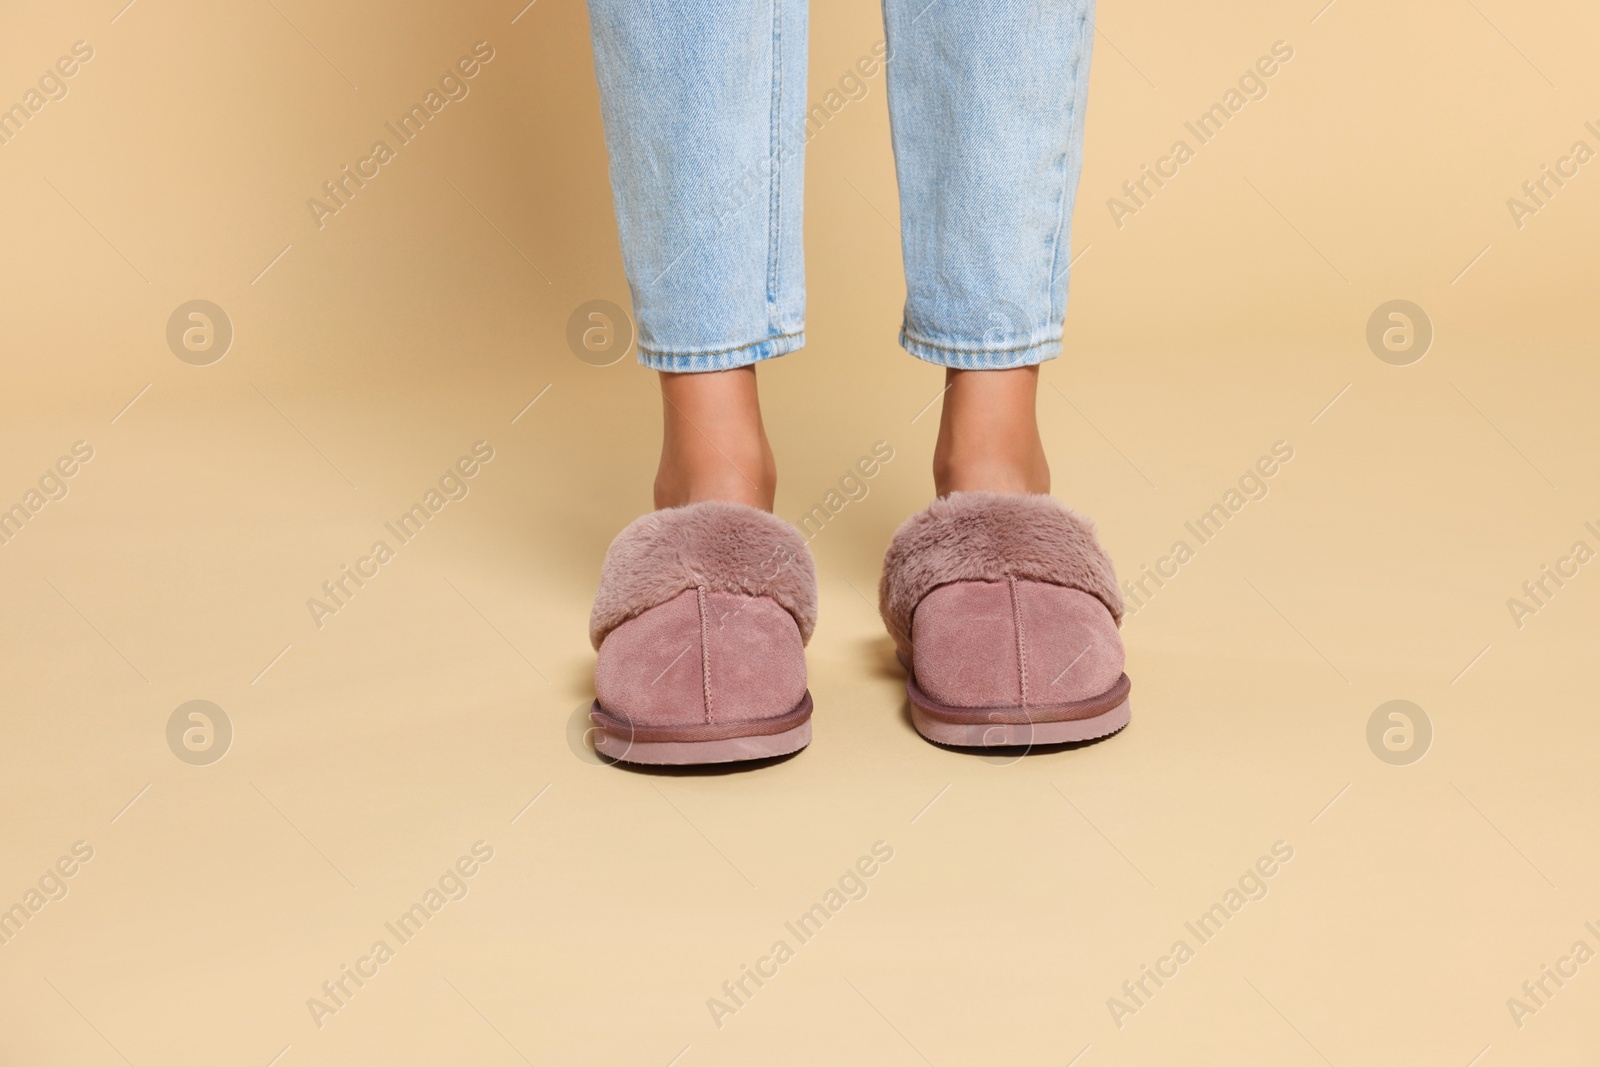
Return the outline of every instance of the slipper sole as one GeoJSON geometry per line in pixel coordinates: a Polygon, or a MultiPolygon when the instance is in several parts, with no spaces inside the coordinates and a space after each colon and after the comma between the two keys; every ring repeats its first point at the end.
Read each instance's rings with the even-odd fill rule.
{"type": "Polygon", "coordinates": [[[1065,704],[1023,707],[1017,706],[962,708],[941,704],[918,689],[914,675],[907,675],[906,687],[911,706],[913,726],[927,739],[943,745],[979,748],[1046,745],[1093,740],[1119,731],[1131,721],[1130,681],[1124,673],[1111,688],[1099,696],[1065,704]]]}
{"type": "Polygon", "coordinates": [[[589,716],[597,728],[592,736],[596,752],[616,761],[650,765],[685,765],[722,763],[784,756],[805,748],[811,741],[812,698],[808,690],[796,706],[779,717],[728,723],[694,723],[665,726],[637,725],[611,715],[595,700],[589,716]]]}

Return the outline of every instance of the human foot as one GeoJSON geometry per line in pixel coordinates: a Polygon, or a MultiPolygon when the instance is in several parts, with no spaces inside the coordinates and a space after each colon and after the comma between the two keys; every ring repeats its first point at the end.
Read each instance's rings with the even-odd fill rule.
{"type": "Polygon", "coordinates": [[[941,497],[959,491],[985,491],[1005,493],[1049,493],[1051,479],[1035,415],[1038,369],[1037,365],[1005,370],[947,370],[947,383],[933,463],[936,492],[941,497]]]}
{"type": "Polygon", "coordinates": [[[659,380],[663,401],[663,445],[654,488],[655,507],[664,508],[708,501],[738,503],[768,511],[772,509],[776,484],[775,464],[761,418],[754,366],[729,370],[695,373],[660,373],[659,380]]]}
{"type": "Polygon", "coordinates": [[[817,596],[812,559],[800,533],[777,516],[746,505],[708,501],[648,513],[625,528],[608,549],[590,623],[590,638],[598,652],[595,674],[596,700],[591,710],[596,751],[615,760],[649,764],[705,764],[785,755],[809,744],[811,708],[803,649],[815,623],[817,596]]]}
{"type": "Polygon", "coordinates": [[[1118,629],[1123,608],[1112,564],[1098,543],[1091,523],[1046,495],[955,491],[903,523],[885,555],[879,608],[908,673],[907,688],[915,728],[930,741],[957,746],[1020,746],[1088,740],[1116,732],[1129,722],[1128,681],[1118,629]]]}

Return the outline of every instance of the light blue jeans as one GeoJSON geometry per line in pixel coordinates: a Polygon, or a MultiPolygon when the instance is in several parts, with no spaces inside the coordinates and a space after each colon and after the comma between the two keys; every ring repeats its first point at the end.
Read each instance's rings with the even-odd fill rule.
{"type": "Polygon", "coordinates": [[[807,0],[587,0],[618,227],[638,327],[640,363],[657,371],[694,372],[740,367],[795,350],[805,342],[802,216],[804,146],[879,74],[885,77],[900,198],[900,226],[907,295],[899,343],[913,356],[950,368],[997,369],[1036,364],[1059,355],[1065,309],[1072,206],[1079,178],[1094,0],[884,0],[885,38],[812,103],[806,97],[807,0]]]}

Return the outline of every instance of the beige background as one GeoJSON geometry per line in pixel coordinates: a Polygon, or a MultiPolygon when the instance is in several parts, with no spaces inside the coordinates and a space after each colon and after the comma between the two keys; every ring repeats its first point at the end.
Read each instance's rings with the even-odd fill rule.
{"type": "MultiPolygon", "coordinates": [[[[1073,1064],[1579,1064],[1600,1044],[1600,962],[1591,962],[1518,1028],[1506,1002],[1600,923],[1595,638],[1600,572],[1588,565],[1519,630],[1505,603],[1600,521],[1593,400],[1600,163],[1590,163],[1519,230],[1505,202],[1600,120],[1594,8],[1574,2],[1104,3],[1096,46],[1065,358],[1046,367],[1041,407],[1058,496],[1093,515],[1125,576],[1153,562],[1277,440],[1295,459],[1126,626],[1136,716],[1107,743],[1009,761],[940,750],[916,738],[871,598],[888,535],[927,499],[940,372],[900,354],[897,208],[881,76],[811,142],[808,179],[809,349],[763,368],[784,516],[798,519],[879,439],[896,458],[816,539],[823,621],[810,651],[817,740],[798,758],[746,774],[650,776],[586,762],[568,727],[591,693],[585,618],[608,538],[648,505],[659,400],[645,371],[580,363],[564,341],[572,309],[596,297],[625,303],[582,5],[569,0],[448,5],[111,0],[7,7],[0,30],[0,101],[15,101],[78,39],[96,54],[0,154],[1,503],[8,507],[80,439],[95,456],[0,554],[2,907],[18,900],[78,840],[95,855],[0,953],[0,1060],[8,1064],[1073,1064]],[[480,39],[496,56],[422,135],[319,231],[304,203],[480,39]],[[479,439],[496,456],[439,518],[319,630],[305,603],[479,439]],[[1146,208],[1117,228],[1105,203],[1279,39],[1295,58],[1146,208]],[[495,853],[453,901],[319,1029],[306,1004],[479,839],[495,853]],[[720,1030],[706,1005],[880,839],[895,859],[720,1030]],[[1295,857],[1120,1029],[1106,1005],[1279,840],[1295,857]],[[1368,315],[1394,297],[1420,303],[1437,329],[1427,357],[1405,368],[1380,363],[1363,340],[1368,315]],[[195,297],[224,307],[237,336],[220,363],[191,367],[166,347],[167,317],[195,297]],[[168,716],[191,698],[220,704],[236,733],[221,762],[191,767],[166,746],[168,716]],[[1435,729],[1425,759],[1391,767],[1367,748],[1367,718],[1391,698],[1418,703],[1435,729]]],[[[877,6],[818,1],[813,10],[811,97],[818,98],[882,36],[877,6]]]]}

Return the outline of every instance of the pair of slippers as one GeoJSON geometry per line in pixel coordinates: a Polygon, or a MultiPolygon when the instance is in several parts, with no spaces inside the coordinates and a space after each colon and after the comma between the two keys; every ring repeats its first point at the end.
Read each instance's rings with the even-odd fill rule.
{"type": "MultiPolygon", "coordinates": [[[[1129,723],[1129,686],[1118,629],[1123,607],[1111,562],[1099,545],[1089,521],[1047,496],[958,491],[938,500],[899,527],[885,556],[878,606],[905,669],[913,725],[925,738],[943,745],[985,747],[1086,741],[1113,733],[1129,723]]],[[[707,502],[656,511],[629,524],[608,550],[589,628],[598,653],[592,718],[596,751],[612,759],[643,764],[707,764],[787,755],[810,743],[812,710],[803,651],[816,622],[818,598],[813,560],[798,530],[770,513],[739,504],[707,502]]]]}

